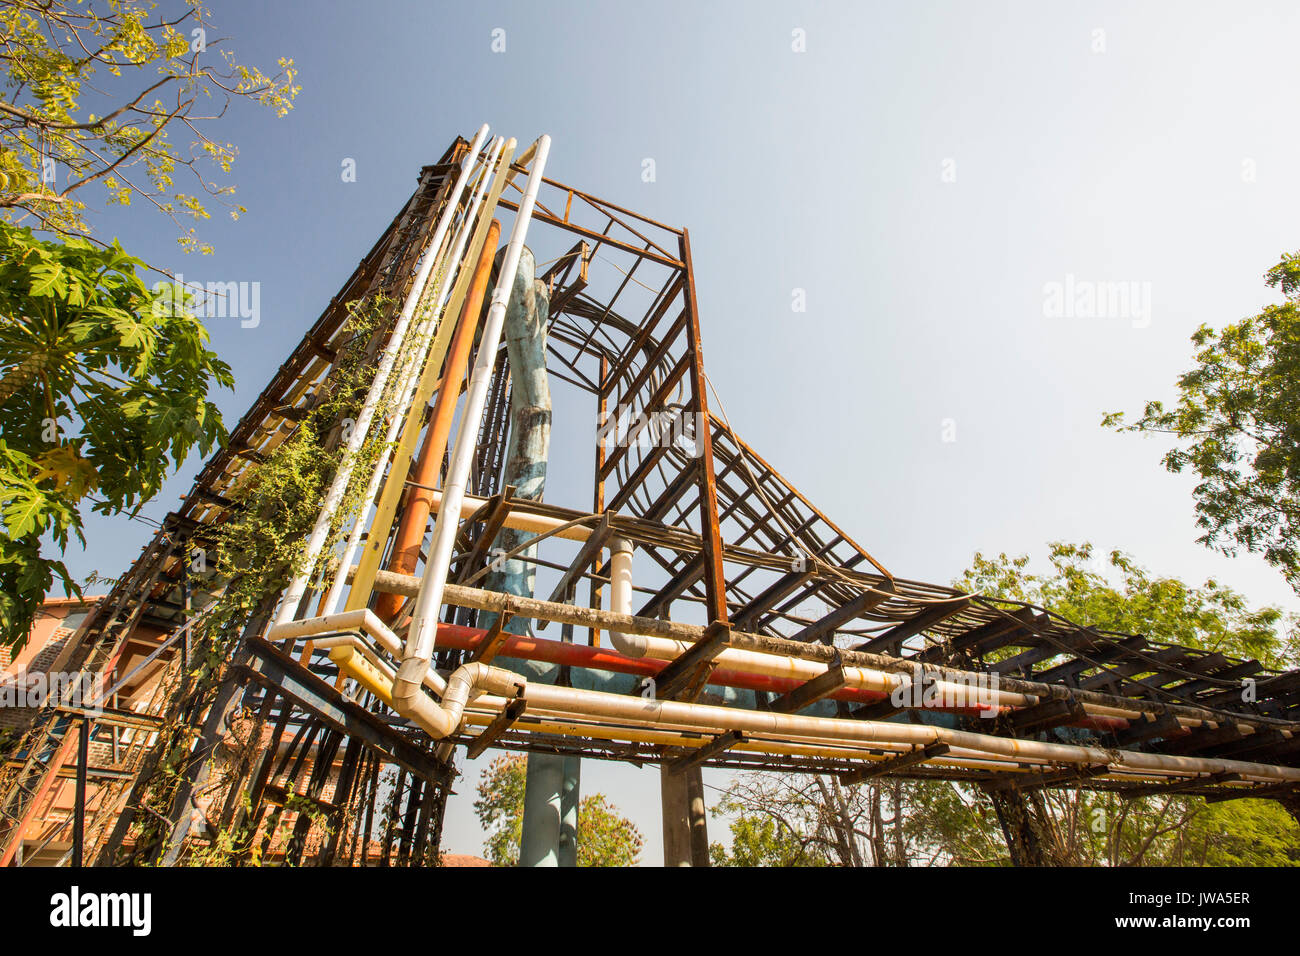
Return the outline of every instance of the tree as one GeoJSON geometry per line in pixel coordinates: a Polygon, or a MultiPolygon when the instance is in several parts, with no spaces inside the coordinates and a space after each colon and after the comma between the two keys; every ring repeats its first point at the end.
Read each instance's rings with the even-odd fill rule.
{"type": "Polygon", "coordinates": [[[0,99],[0,208],[10,217],[62,234],[89,234],[84,214],[88,187],[103,188],[108,204],[127,205],[142,199],[182,229],[181,246],[209,251],[186,223],[207,220],[206,199],[226,204],[235,218],[243,209],[231,202],[233,187],[218,180],[229,172],[237,151],[233,145],[213,139],[206,130],[236,100],[252,100],[285,115],[298,91],[292,60],[281,58],[274,77],[238,62],[219,37],[209,38],[210,15],[199,0],[181,0],[176,16],[154,15],[158,5],[130,0],[103,0],[95,6],[70,0],[6,0],[0,7],[0,59],[7,73],[7,95],[0,99]],[[176,176],[183,172],[192,184],[189,192],[177,187],[176,176]],[[182,142],[171,139],[174,130],[181,130],[182,142]]]}
{"type": "Polygon", "coordinates": [[[637,865],[644,840],[639,830],[631,821],[621,815],[603,794],[597,793],[583,798],[578,807],[577,864],[582,867],[628,867],[637,865]]]}
{"type": "MultiPolygon", "coordinates": [[[[825,865],[1008,865],[1011,857],[993,800],[974,786],[960,782],[882,780],[845,788],[826,775],[745,774],[734,779],[719,805],[720,812],[741,814],[732,824],[733,843],[730,853],[716,843],[712,849],[715,864],[756,866],[825,865]]],[[[1287,622],[1276,608],[1251,609],[1239,594],[1213,581],[1195,587],[1173,578],[1153,576],[1118,550],[1108,555],[1109,574],[1094,568],[1091,544],[1051,544],[1051,574],[1033,574],[1027,556],[986,558],[980,553],[955,586],[996,598],[1034,603],[1101,631],[1142,634],[1285,667],[1295,660],[1295,642],[1278,633],[1287,622]]],[[[1252,799],[1208,806],[1200,797],[1150,797],[1126,802],[1113,793],[1048,789],[1025,804],[1046,859],[1058,865],[1097,866],[1215,865],[1300,865],[1300,826],[1275,802],[1252,799]]]]}
{"type": "Polygon", "coordinates": [[[903,824],[896,805],[888,820],[883,815],[882,789],[872,785],[844,788],[836,777],[822,774],[790,774],[746,773],[733,779],[713,812],[717,814],[740,814],[730,825],[733,840],[730,853],[720,844],[711,845],[711,856],[717,864],[739,866],[841,866],[888,865],[894,861],[895,844],[890,834],[903,824]]]}
{"type": "Polygon", "coordinates": [[[1230,555],[1241,549],[1257,553],[1281,571],[1293,589],[1300,593],[1300,253],[1286,255],[1264,275],[1267,286],[1280,290],[1284,300],[1217,332],[1204,325],[1192,336],[1197,366],[1179,377],[1177,406],[1167,409],[1161,401],[1148,402],[1139,421],[1126,425],[1122,411],[1106,415],[1102,425],[1124,431],[1173,435],[1178,444],[1163,456],[1164,467],[1175,473],[1191,470],[1198,478],[1194,493],[1200,543],[1230,555]]]}
{"type": "MultiPolygon", "coordinates": [[[[519,858],[523,819],[527,760],[524,755],[501,755],[492,761],[481,776],[474,805],[476,815],[487,834],[483,849],[488,859],[498,866],[515,866],[519,858]]],[[[577,838],[577,861],[579,866],[596,867],[633,866],[637,864],[644,841],[639,829],[612,805],[603,794],[597,793],[583,798],[578,809],[577,838]]]]}
{"type": "MultiPolygon", "coordinates": [[[[1030,573],[1027,556],[986,558],[979,553],[956,586],[990,597],[1024,601],[1051,609],[1080,624],[1116,634],[1145,634],[1159,640],[1258,660],[1274,668],[1294,666],[1296,659],[1295,631],[1277,608],[1251,609],[1241,595],[1211,579],[1196,587],[1174,578],[1153,576],[1119,550],[1108,554],[1109,576],[1093,567],[1094,550],[1092,544],[1050,544],[1051,575],[1030,573]]],[[[1208,805],[1199,797],[1172,797],[1122,801],[1116,794],[1045,790],[1033,808],[1048,858],[1065,865],[1255,865],[1266,858],[1270,864],[1300,865],[1300,826],[1275,802],[1242,800],[1229,805],[1208,805]]]]}
{"type": "Polygon", "coordinates": [[[196,0],[184,0],[175,17],[155,16],[156,5],[125,0],[103,0],[95,5],[67,0],[5,0],[0,3],[0,58],[7,78],[0,111],[0,642],[24,640],[35,610],[57,574],[67,590],[80,592],[62,562],[41,553],[43,538],[61,552],[73,534],[81,538],[83,502],[96,492],[95,510],[114,515],[147,503],[194,446],[205,454],[225,436],[220,414],[207,397],[210,386],[232,386],[231,370],[204,347],[206,333],[181,296],[150,293],[140,275],[145,266],[117,246],[91,239],[85,214],[88,186],[104,187],[110,205],[144,200],[182,229],[182,248],[209,251],[182,222],[209,218],[200,195],[230,206],[233,187],[216,180],[230,170],[236,150],[205,132],[234,100],[254,101],[284,115],[297,91],[292,61],[282,59],[276,77],[238,63],[217,38],[208,40],[209,14],[196,0]],[[185,170],[194,182],[190,192],[178,188],[174,177],[185,170]],[[63,243],[36,238],[32,226],[56,235],[63,243]]]}
{"type": "Polygon", "coordinates": [[[1094,545],[1053,542],[1048,546],[1052,574],[1042,576],[1028,570],[1029,556],[1010,557],[1003,553],[991,559],[977,552],[969,569],[955,583],[956,587],[990,597],[1031,603],[1051,610],[1081,625],[1124,634],[1145,634],[1171,643],[1258,659],[1271,668],[1294,666],[1296,651],[1294,630],[1278,633],[1288,624],[1278,607],[1250,608],[1242,595],[1212,579],[1197,587],[1171,577],[1153,576],[1126,554],[1113,549],[1105,560],[1116,581],[1094,567],[1094,545]]]}
{"type": "Polygon", "coordinates": [[[0,624],[6,644],[23,640],[38,605],[57,574],[68,589],[77,590],[62,561],[41,554],[41,538],[48,533],[61,553],[72,533],[81,539],[83,501],[98,492],[93,510],[112,515],[139,506],[157,494],[171,467],[178,466],[196,444],[205,455],[225,434],[218,410],[206,397],[211,384],[233,385],[230,369],[205,347],[207,331],[186,309],[163,308],[138,275],[139,264],[115,244],[102,249],[80,238],[61,243],[38,240],[31,231],[0,222],[0,523],[0,624]]]}
{"type": "Polygon", "coordinates": [[[791,832],[779,821],[771,816],[755,814],[743,814],[729,824],[732,840],[730,850],[719,843],[710,844],[711,863],[715,866],[750,867],[826,866],[825,856],[819,848],[809,848],[803,839],[791,832]]]}

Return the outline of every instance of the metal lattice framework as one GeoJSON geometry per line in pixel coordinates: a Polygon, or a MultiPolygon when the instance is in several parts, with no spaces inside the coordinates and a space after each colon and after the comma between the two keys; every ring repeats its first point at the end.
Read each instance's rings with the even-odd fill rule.
{"type": "MultiPolygon", "coordinates": [[[[324,628],[286,641],[269,628],[277,594],[246,625],[230,649],[227,679],[215,696],[188,700],[160,676],[177,669],[185,653],[186,622],[222,596],[222,568],[195,575],[190,558],[239,506],[241,488],[298,425],[332,380],[350,304],[380,293],[401,300],[417,279],[421,250],[456,197],[452,182],[476,151],[459,138],[438,163],[422,170],[414,193],[158,531],[64,652],[63,666],[114,671],[119,699],[137,703],[97,717],[91,742],[180,719],[199,737],[198,755],[209,756],[239,714],[254,745],[224,770],[223,806],[207,810],[213,826],[294,818],[286,860],[422,862],[437,845],[455,746],[559,753],[692,770],[701,766],[968,781],[996,793],[1074,787],[1142,794],[1184,791],[1216,799],[1289,795],[1300,776],[1300,672],[1274,673],[1254,660],[1076,624],[1046,609],[896,577],[741,439],[709,405],[689,234],[548,178],[541,178],[527,238],[549,297],[546,363],[557,391],[554,430],[565,463],[589,457],[590,483],[572,477],[546,502],[515,497],[502,480],[512,391],[505,346],[495,355],[442,603],[435,664],[444,675],[468,662],[511,658],[559,665],[561,689],[576,670],[632,675],[624,699],[668,704],[646,720],[564,708],[522,686],[516,701],[485,693],[440,740],[340,666],[318,637],[366,638],[358,628],[324,628]],[[539,531],[527,559],[537,568],[538,593],[530,599],[481,589],[493,542],[507,525],[539,531]],[[637,556],[632,606],[609,611],[614,539],[630,542],[637,556]],[[627,656],[609,647],[610,631],[679,643],[673,654],[627,656]],[[910,686],[969,684],[994,695],[977,701],[892,693],[910,686]],[[509,616],[536,622],[531,634],[513,635],[499,625],[509,616]],[[782,724],[798,713],[826,723],[782,724]]],[[[75,715],[52,710],[40,716],[9,768],[4,791],[8,861],[50,779],[67,772],[75,715]]],[[[100,799],[85,844],[101,860],[116,859],[140,822],[139,797],[159,768],[139,742],[125,758],[115,750],[99,761],[100,799]]],[[[174,801],[160,851],[172,862],[195,835],[189,810],[208,779],[196,760],[174,801]]],[[[397,594],[402,610],[386,623],[404,640],[423,576],[379,570],[365,606],[397,594]]],[[[521,161],[483,221],[526,203],[521,161]]],[[[397,524],[374,521],[365,540],[390,567],[397,524]]],[[[401,659],[376,646],[366,652],[394,669],[401,659]]],[[[329,586],[316,576],[308,597],[329,586]]]]}

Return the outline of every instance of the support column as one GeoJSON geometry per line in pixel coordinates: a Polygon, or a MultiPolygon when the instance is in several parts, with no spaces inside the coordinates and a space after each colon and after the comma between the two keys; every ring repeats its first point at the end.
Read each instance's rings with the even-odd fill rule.
{"type": "MultiPolygon", "coordinates": [[[[699,463],[701,543],[705,564],[704,579],[707,609],[711,623],[729,623],[712,441],[703,364],[698,307],[688,231],[683,230],[680,246],[685,276],[685,305],[688,313],[687,344],[690,360],[690,411],[696,416],[699,463]]],[[[670,842],[676,859],[687,859],[692,866],[709,866],[706,807],[703,793],[702,770],[695,768],[681,775],[671,775],[662,771],[661,791],[664,795],[664,820],[666,865],[687,865],[666,862],[670,842]],[[669,826],[676,828],[669,841],[669,826]]]]}
{"type": "MultiPolygon", "coordinates": [[[[534,256],[527,247],[522,250],[503,326],[511,378],[511,425],[503,483],[514,486],[516,498],[541,501],[543,497],[548,463],[551,402],[546,365],[546,332],[549,309],[548,289],[535,278],[534,256]]],[[[559,755],[534,753],[528,756],[519,866],[576,865],[576,805],[578,798],[577,760],[559,755]],[[569,817],[572,823],[567,842],[563,823],[569,817]]],[[[485,589],[526,596],[534,595],[536,568],[528,559],[536,556],[535,547],[492,568],[484,584],[485,589]]],[[[512,551],[530,537],[532,533],[504,528],[493,543],[496,553],[512,551]]],[[[502,628],[510,633],[527,634],[527,619],[511,618],[502,628]]]]}
{"type": "Polygon", "coordinates": [[[568,755],[563,758],[563,779],[560,800],[560,826],[558,848],[559,866],[576,867],[578,863],[578,812],[581,799],[580,786],[581,759],[576,756],[568,755]]]}
{"type": "Polygon", "coordinates": [[[562,799],[564,788],[564,757],[551,754],[529,753],[527,761],[524,814],[522,828],[519,865],[523,867],[553,867],[561,865],[560,858],[562,799]]]}
{"type": "Polygon", "coordinates": [[[665,767],[660,769],[664,858],[664,867],[709,866],[705,803],[701,769],[697,767],[681,772],[672,772],[665,767]]]}

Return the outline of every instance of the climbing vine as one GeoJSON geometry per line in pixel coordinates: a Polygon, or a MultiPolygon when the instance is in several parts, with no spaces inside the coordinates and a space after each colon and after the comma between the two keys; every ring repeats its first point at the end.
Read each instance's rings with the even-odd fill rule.
{"type": "MultiPolygon", "coordinates": [[[[228,519],[216,528],[214,548],[191,555],[191,567],[213,571],[224,583],[219,597],[193,628],[188,663],[176,669],[168,698],[175,702],[166,715],[155,752],[155,769],[139,802],[147,811],[137,815],[136,861],[145,863],[162,847],[177,790],[197,762],[214,758],[210,753],[194,752],[202,713],[210,703],[242,642],[238,639],[248,623],[265,617],[294,574],[308,570],[315,580],[328,579],[338,559],[331,557],[363,508],[370,473],[387,448],[378,423],[356,454],[351,481],[336,515],[331,536],[315,568],[305,568],[305,541],[316,519],[332,476],[340,465],[339,446],[345,443],[374,375],[373,356],[385,318],[391,315],[391,301],[381,295],[351,304],[335,365],[328,381],[293,433],[258,464],[232,498],[228,519]]],[[[251,832],[220,832],[202,852],[208,864],[240,858],[246,864],[260,859],[251,832]]],[[[262,748],[259,723],[230,755],[234,766],[245,765],[262,748]]],[[[375,423],[382,422],[392,405],[399,375],[394,375],[376,410],[375,423]]],[[[303,813],[303,807],[285,807],[303,813]]],[[[247,811],[239,819],[250,821],[247,811]]]]}

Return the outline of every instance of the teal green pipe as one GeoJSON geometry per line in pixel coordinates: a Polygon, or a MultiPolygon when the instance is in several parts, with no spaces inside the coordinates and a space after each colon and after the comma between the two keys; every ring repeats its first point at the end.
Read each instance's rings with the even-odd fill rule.
{"type": "Polygon", "coordinates": [[[577,867],[578,814],[580,801],[580,781],[581,759],[573,755],[567,755],[562,758],[563,766],[563,776],[560,805],[560,828],[558,844],[558,864],[563,867],[577,867]]]}
{"type": "MultiPolygon", "coordinates": [[[[544,495],[552,411],[546,367],[546,329],[549,312],[549,294],[544,284],[535,279],[535,261],[530,249],[524,247],[505,315],[504,328],[511,379],[511,421],[503,483],[515,487],[514,497],[541,501],[544,495]]],[[[530,754],[528,758],[519,866],[576,866],[576,816],[579,797],[579,761],[559,755],[530,754]]],[[[485,580],[484,589],[531,597],[535,591],[535,545],[490,571],[485,580]]],[[[504,528],[493,543],[493,554],[509,553],[533,535],[531,531],[504,528]]],[[[503,627],[508,633],[528,634],[528,619],[514,617],[503,627]]],[[[541,682],[554,683],[559,670],[535,677],[541,682]]],[[[495,621],[495,615],[484,615],[483,627],[490,627],[495,621]]]]}

